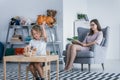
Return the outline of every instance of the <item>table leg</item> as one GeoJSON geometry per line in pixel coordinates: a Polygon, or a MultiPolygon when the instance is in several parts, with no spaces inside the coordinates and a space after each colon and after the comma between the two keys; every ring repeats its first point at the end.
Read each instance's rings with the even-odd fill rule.
{"type": "Polygon", "coordinates": [[[4,59],[4,67],[3,65],[4,71],[4,80],[6,80],[6,61],[4,59]]]}
{"type": "Polygon", "coordinates": [[[18,80],[21,80],[21,76],[20,78],[21,75],[20,72],[21,74],[21,63],[19,61],[18,66],[18,80]]]}
{"type": "Polygon", "coordinates": [[[57,80],[59,80],[59,60],[55,61],[57,62],[56,65],[56,76],[57,80]]]}
{"type": "Polygon", "coordinates": [[[45,80],[47,80],[47,62],[45,62],[45,80]]]}
{"type": "Polygon", "coordinates": [[[48,65],[49,66],[48,73],[48,80],[51,80],[50,74],[51,70],[50,61],[48,65]]]}

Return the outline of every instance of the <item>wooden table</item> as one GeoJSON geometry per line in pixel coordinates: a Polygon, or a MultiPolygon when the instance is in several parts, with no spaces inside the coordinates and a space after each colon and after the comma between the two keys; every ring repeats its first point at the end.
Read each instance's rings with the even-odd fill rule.
{"type": "MultiPolygon", "coordinates": [[[[26,57],[22,55],[16,55],[12,56],[4,56],[3,60],[4,59],[3,67],[4,65],[4,80],[6,80],[6,62],[18,62],[19,63],[18,66],[19,64],[18,69],[18,79],[20,80],[20,75],[21,67],[20,63],[23,62],[45,62],[45,68],[47,68],[46,64],[47,66],[47,62],[56,61],[56,72],[57,70],[56,77],[57,79],[55,80],[59,80],[59,59],[58,55],[54,55],[44,56],[38,56],[26,57]]],[[[47,80],[47,70],[44,71],[46,71],[45,74],[45,79],[47,80]]]]}

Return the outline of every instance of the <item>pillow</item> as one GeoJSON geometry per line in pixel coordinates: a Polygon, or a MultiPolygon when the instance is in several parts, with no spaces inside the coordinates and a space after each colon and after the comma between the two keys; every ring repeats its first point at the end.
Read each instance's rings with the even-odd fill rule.
{"type": "Polygon", "coordinates": [[[101,46],[103,46],[105,41],[105,40],[104,36],[100,45],[101,46]]]}

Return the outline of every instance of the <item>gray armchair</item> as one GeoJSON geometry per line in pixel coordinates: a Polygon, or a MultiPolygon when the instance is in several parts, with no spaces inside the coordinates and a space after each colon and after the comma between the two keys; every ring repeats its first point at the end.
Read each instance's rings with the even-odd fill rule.
{"type": "MultiPolygon", "coordinates": [[[[102,29],[103,33],[103,37],[104,37],[101,43],[101,45],[97,45],[97,44],[92,46],[90,50],[91,51],[78,51],[75,59],[74,63],[80,63],[81,65],[81,69],[83,72],[83,64],[88,64],[89,72],[90,70],[90,64],[101,64],[104,71],[104,64],[106,53],[108,41],[108,37],[109,33],[108,34],[109,30],[109,27],[104,28],[102,29]]],[[[83,41],[85,37],[89,31],[89,29],[84,28],[80,27],[79,26],[77,30],[78,32],[78,37],[80,41],[83,41]]],[[[63,51],[63,55],[67,56],[66,55],[66,51],[63,51]]],[[[67,44],[66,48],[67,50],[67,46],[70,44],[67,44]]],[[[64,59],[66,62],[66,57],[64,59]]]]}

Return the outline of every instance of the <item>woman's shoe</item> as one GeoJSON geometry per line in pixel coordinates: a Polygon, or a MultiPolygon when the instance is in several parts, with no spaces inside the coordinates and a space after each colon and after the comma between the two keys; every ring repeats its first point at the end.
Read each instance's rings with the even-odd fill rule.
{"type": "Polygon", "coordinates": [[[67,69],[67,66],[65,66],[64,71],[68,70],[67,69]]]}
{"type": "Polygon", "coordinates": [[[68,71],[69,71],[73,69],[73,66],[69,67],[65,70],[68,71]]]}

